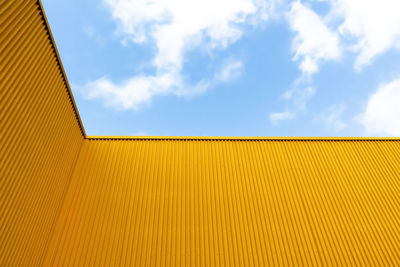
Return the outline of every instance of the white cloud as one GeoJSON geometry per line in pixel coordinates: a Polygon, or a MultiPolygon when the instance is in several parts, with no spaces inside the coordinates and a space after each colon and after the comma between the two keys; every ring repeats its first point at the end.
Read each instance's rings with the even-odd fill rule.
{"type": "Polygon", "coordinates": [[[293,60],[300,61],[300,70],[305,74],[312,74],[318,71],[320,61],[339,59],[341,55],[339,43],[339,39],[336,33],[327,27],[323,20],[315,12],[298,1],[292,3],[290,12],[286,15],[292,31],[296,33],[292,45],[292,49],[295,55],[294,54],[293,60]]]}
{"type": "Polygon", "coordinates": [[[298,0],[290,4],[290,11],[286,13],[286,18],[289,23],[291,30],[295,33],[292,43],[293,61],[299,61],[299,68],[302,74],[294,83],[294,88],[285,92],[282,96],[287,100],[289,108],[283,112],[273,113],[269,115],[272,122],[276,123],[281,120],[287,120],[294,119],[298,113],[306,111],[307,102],[315,93],[315,88],[311,86],[310,79],[311,75],[319,71],[319,65],[322,61],[335,60],[341,58],[341,49],[338,34],[329,28],[320,16],[311,9],[303,4],[298,0]]]}
{"type": "Polygon", "coordinates": [[[310,86],[309,87],[301,88],[296,87],[296,88],[287,91],[282,95],[284,99],[292,101],[293,105],[296,110],[305,110],[308,101],[315,93],[315,88],[310,86]]]}
{"type": "Polygon", "coordinates": [[[107,104],[116,108],[117,109],[127,109],[131,108],[137,110],[144,104],[148,103],[154,95],[160,95],[169,93],[173,86],[177,87],[177,80],[171,75],[166,74],[158,76],[136,76],[129,79],[118,84],[116,84],[104,77],[94,81],[87,83],[85,87],[89,93],[89,98],[99,98],[104,100],[107,104]]]}
{"type": "Polygon", "coordinates": [[[319,122],[322,122],[327,128],[332,130],[335,132],[339,132],[347,128],[347,123],[345,122],[344,121],[342,117],[345,110],[346,110],[346,106],[343,104],[334,104],[328,108],[319,116],[315,119],[319,122]]]}
{"type": "Polygon", "coordinates": [[[295,53],[294,60],[300,60],[300,69],[305,73],[314,73],[318,71],[319,61],[324,60],[335,60],[340,58],[342,48],[357,54],[357,58],[355,62],[355,68],[359,70],[370,63],[373,58],[391,48],[400,49],[400,17],[399,13],[400,7],[400,0],[328,0],[331,7],[330,11],[326,17],[322,18],[310,8],[304,5],[300,1],[296,1],[291,4],[291,9],[287,16],[292,31],[296,32],[293,44],[293,49],[295,53]]]}
{"type": "Polygon", "coordinates": [[[359,69],[368,64],[370,64],[372,59],[376,56],[388,50],[389,48],[398,46],[400,39],[400,17],[399,13],[400,7],[400,0],[331,0],[332,6],[330,17],[337,18],[341,18],[344,20],[338,28],[339,32],[345,37],[349,37],[355,39],[350,42],[352,50],[359,53],[354,66],[359,69]]]}
{"type": "MultiPolygon", "coordinates": [[[[300,1],[295,1],[290,4],[290,10],[286,16],[291,29],[295,34],[292,45],[295,61],[299,61],[299,65],[302,75],[295,83],[310,83],[310,75],[319,71],[320,62],[340,59],[343,49],[357,55],[354,65],[357,70],[362,69],[365,65],[370,64],[373,58],[385,52],[391,48],[400,49],[400,0],[394,0],[326,0],[330,5],[330,10],[324,18],[320,16],[309,6],[304,4],[300,1]]],[[[325,120],[330,127],[339,131],[348,126],[340,118],[344,108],[337,106],[325,115],[325,120]]],[[[370,113],[366,118],[366,128],[374,132],[394,132],[385,130],[380,126],[386,122],[372,119],[373,117],[370,113]]],[[[290,112],[296,114],[300,110],[306,110],[300,106],[307,104],[308,96],[302,100],[298,95],[298,102],[291,105],[290,112]]],[[[289,91],[283,95],[289,99],[293,92],[289,91]]],[[[376,101],[371,98],[369,106],[376,101]]],[[[296,116],[282,116],[286,118],[292,118],[296,116]]]]}
{"type": "Polygon", "coordinates": [[[106,40],[99,34],[96,32],[95,28],[91,25],[84,25],[82,28],[83,33],[88,37],[93,39],[94,40],[99,44],[102,45],[104,44],[106,40]]]}
{"type": "Polygon", "coordinates": [[[148,104],[154,96],[173,94],[177,96],[184,96],[189,97],[205,92],[210,85],[207,81],[201,81],[194,85],[186,83],[179,75],[175,76],[169,73],[165,73],[165,74],[153,76],[136,76],[117,84],[104,77],[86,84],[83,89],[88,92],[88,97],[103,99],[106,104],[118,110],[130,109],[139,110],[144,105],[148,104]]]}
{"type": "Polygon", "coordinates": [[[290,120],[295,118],[296,116],[297,115],[293,112],[288,110],[281,112],[270,113],[269,117],[271,121],[275,124],[276,124],[282,120],[290,120]]]}
{"type": "Polygon", "coordinates": [[[365,111],[360,116],[362,123],[369,134],[379,134],[395,136],[400,136],[400,78],[387,83],[380,85],[377,91],[369,98],[365,111]]]}
{"type": "MultiPolygon", "coordinates": [[[[198,49],[205,50],[209,52],[224,49],[241,37],[244,31],[244,26],[261,24],[270,16],[284,15],[294,34],[292,45],[293,60],[299,62],[299,68],[302,73],[303,85],[294,87],[305,88],[284,93],[296,95],[294,98],[287,98],[288,110],[272,114],[284,114],[283,118],[293,119],[299,111],[305,111],[306,103],[315,92],[307,93],[308,88],[314,88],[310,82],[304,83],[304,79],[319,71],[320,64],[325,61],[341,59],[342,51],[353,51],[357,56],[355,67],[359,69],[368,64],[378,55],[393,47],[400,50],[400,0],[326,0],[330,5],[330,10],[325,17],[318,15],[312,8],[312,1],[246,0],[102,0],[104,5],[110,12],[117,25],[117,33],[124,45],[143,44],[154,46],[154,55],[151,61],[155,73],[151,75],[144,74],[128,77],[125,81],[117,82],[105,77],[89,82],[84,86],[90,97],[103,99],[109,105],[119,109],[138,109],[143,105],[150,103],[153,97],[162,95],[191,96],[202,93],[218,83],[231,81],[240,75],[244,69],[243,63],[239,61],[228,62],[220,71],[203,78],[195,84],[190,84],[183,74],[187,51],[198,49]],[[281,2],[285,3],[277,15],[275,5],[281,2]]],[[[84,29],[89,36],[94,34],[92,29],[84,29]]]]}
{"type": "Polygon", "coordinates": [[[215,80],[218,82],[228,82],[237,78],[242,74],[244,68],[243,63],[242,61],[234,60],[230,60],[225,63],[221,69],[215,76],[215,80]]]}
{"type": "Polygon", "coordinates": [[[285,111],[281,112],[270,113],[269,117],[271,121],[275,124],[282,120],[290,120],[296,118],[297,114],[306,111],[307,102],[315,93],[315,88],[311,87],[307,87],[303,88],[296,87],[292,89],[285,92],[282,96],[288,103],[288,108],[285,109],[285,111]]]}
{"type": "Polygon", "coordinates": [[[273,8],[272,2],[277,0],[204,0],[200,1],[196,0],[103,0],[104,5],[110,10],[113,18],[118,24],[117,32],[121,36],[123,45],[127,45],[131,42],[135,43],[154,42],[156,49],[152,64],[155,69],[155,75],[144,75],[134,76],[120,83],[115,83],[110,80],[103,78],[88,83],[84,86],[92,98],[103,98],[108,104],[117,108],[128,109],[137,109],[143,104],[150,102],[153,96],[167,94],[173,94],[179,96],[193,95],[205,91],[213,83],[226,82],[242,73],[243,66],[241,62],[233,62],[209,80],[205,78],[196,85],[187,84],[182,77],[185,53],[190,50],[201,48],[210,51],[217,49],[223,49],[242,36],[244,25],[256,25],[267,19],[269,9],[273,8]]]}
{"type": "Polygon", "coordinates": [[[115,83],[106,77],[87,83],[82,89],[87,93],[87,97],[93,99],[102,99],[107,105],[119,110],[132,109],[137,111],[144,105],[149,104],[153,97],[171,94],[181,97],[192,97],[204,93],[208,88],[217,84],[229,82],[237,78],[242,74],[244,67],[242,61],[229,59],[222,66],[220,70],[215,75],[213,79],[208,80],[200,80],[197,84],[193,85],[189,83],[179,75],[175,75],[166,72],[162,75],[138,75],[131,78],[120,83],[115,83]]]}

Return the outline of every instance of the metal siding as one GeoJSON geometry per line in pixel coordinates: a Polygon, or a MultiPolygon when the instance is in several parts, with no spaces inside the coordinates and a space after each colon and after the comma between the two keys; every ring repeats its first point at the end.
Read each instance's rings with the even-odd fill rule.
{"type": "Polygon", "coordinates": [[[398,138],[367,139],[347,138],[144,137],[86,137],[56,48],[40,3],[32,0],[0,1],[0,235],[0,266],[79,265],[209,265],[396,265],[400,260],[400,142],[398,138]]]}
{"type": "Polygon", "coordinates": [[[0,266],[38,266],[43,260],[69,184],[74,166],[83,140],[83,135],[77,119],[65,78],[58,58],[38,2],[30,0],[20,1],[1,1],[0,6],[0,201],[0,266]]]}
{"type": "Polygon", "coordinates": [[[400,260],[400,223],[399,217],[400,197],[400,153],[398,141],[312,141],[290,140],[283,141],[253,140],[111,140],[85,140],[73,177],[46,259],[46,265],[64,266],[89,265],[143,266],[148,265],[333,265],[396,265],[400,260]]]}

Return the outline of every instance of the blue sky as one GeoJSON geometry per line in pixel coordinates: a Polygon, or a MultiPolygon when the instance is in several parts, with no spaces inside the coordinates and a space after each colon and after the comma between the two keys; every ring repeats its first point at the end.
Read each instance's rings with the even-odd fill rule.
{"type": "Polygon", "coordinates": [[[156,0],[67,0],[42,0],[43,4],[87,134],[92,135],[226,136],[400,136],[400,15],[400,4],[397,0],[367,1],[355,0],[295,1],[273,0],[156,0]]]}

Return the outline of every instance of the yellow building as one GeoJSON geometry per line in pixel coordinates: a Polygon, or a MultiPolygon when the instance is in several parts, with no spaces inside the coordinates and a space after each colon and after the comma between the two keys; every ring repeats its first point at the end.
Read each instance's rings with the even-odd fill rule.
{"type": "Polygon", "coordinates": [[[35,0],[1,0],[0,5],[0,266],[83,265],[145,266],[150,265],[224,265],[228,266],[245,265],[385,265],[400,266],[400,138],[321,138],[119,137],[93,137],[85,134],[72,94],[40,2],[35,0]]]}

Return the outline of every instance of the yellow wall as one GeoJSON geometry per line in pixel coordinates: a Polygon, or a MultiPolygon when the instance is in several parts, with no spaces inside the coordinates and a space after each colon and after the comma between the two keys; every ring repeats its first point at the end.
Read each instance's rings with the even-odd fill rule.
{"type": "Polygon", "coordinates": [[[83,138],[71,101],[57,58],[37,2],[32,0],[9,1],[0,1],[0,266],[38,265],[43,259],[68,186],[83,138]]]}
{"type": "Polygon", "coordinates": [[[33,0],[0,1],[0,266],[74,265],[85,263],[95,266],[102,264],[141,266],[159,263],[173,266],[191,263],[199,265],[317,265],[398,265],[400,259],[400,139],[302,138],[255,138],[102,138],[86,137],[46,21],[39,4],[33,0]]]}
{"type": "Polygon", "coordinates": [[[218,265],[234,266],[281,265],[356,265],[361,266],[389,264],[393,266],[400,262],[400,142],[363,140],[353,141],[335,141],[327,139],[322,141],[280,140],[183,140],[85,140],[67,197],[46,258],[46,265],[65,266],[87,265],[96,266],[134,266],[161,265],[174,266],[191,264],[201,266],[218,265]]]}

